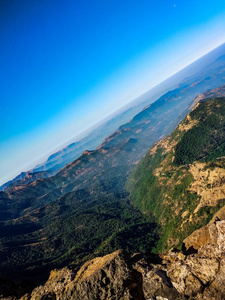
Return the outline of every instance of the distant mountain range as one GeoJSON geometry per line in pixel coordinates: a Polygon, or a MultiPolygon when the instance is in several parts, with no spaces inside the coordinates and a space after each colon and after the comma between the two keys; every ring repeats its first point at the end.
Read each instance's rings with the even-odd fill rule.
{"type": "MultiPolygon", "coordinates": [[[[6,279],[0,279],[0,285],[3,297],[11,296],[15,299],[42,299],[47,298],[56,299],[105,299],[106,295],[111,299],[127,299],[136,298],[141,300],[148,297],[169,297],[165,299],[208,299],[225,299],[223,260],[224,256],[225,202],[224,196],[225,160],[225,96],[209,100],[200,95],[200,101],[194,108],[169,136],[157,142],[148,152],[135,168],[126,184],[131,196],[131,204],[140,211],[134,209],[122,193],[112,194],[109,183],[105,188],[96,185],[89,195],[88,189],[67,194],[49,205],[44,206],[2,226],[3,234],[8,234],[1,241],[1,253],[15,268],[17,277],[21,262],[29,274],[39,272],[43,279],[47,273],[46,268],[50,259],[53,267],[62,252],[61,263],[65,268],[58,270],[52,270],[48,280],[45,284],[34,289],[26,282],[17,285],[6,279]],[[131,256],[123,249],[103,257],[97,257],[88,261],[80,268],[81,262],[122,247],[132,254],[137,250],[148,253],[137,253],[131,256]],[[159,255],[150,253],[154,246],[154,251],[164,253],[159,255]],[[164,252],[173,246],[179,247],[180,251],[174,249],[164,252]],[[30,265],[35,256],[37,265],[30,265]],[[31,293],[20,298],[26,291],[31,293]],[[75,215],[71,215],[71,210],[76,211],[75,215]],[[93,197],[93,193],[101,197],[93,197]],[[70,261],[76,257],[78,261],[70,261]],[[26,257],[26,261],[20,261],[26,257]]],[[[224,86],[204,95],[223,95],[224,86]]],[[[2,271],[8,265],[2,262],[2,271]]],[[[94,153],[88,152],[84,154],[89,156],[94,153]]],[[[90,159],[86,157],[84,164],[90,159]]],[[[68,168],[74,169],[74,164],[68,168]]]]}
{"type": "Polygon", "coordinates": [[[190,88],[184,95],[189,97],[190,101],[199,94],[208,90],[221,86],[224,82],[225,43],[224,44],[192,64],[171,77],[133,101],[121,110],[113,117],[92,131],[84,138],[77,142],[73,143],[59,151],[51,155],[45,162],[38,165],[30,171],[23,172],[13,179],[7,182],[0,187],[0,191],[7,189],[15,185],[27,184],[41,178],[51,177],[67,164],[71,162],[81,155],[86,150],[95,150],[104,139],[119,127],[129,121],[138,113],[148,105],[160,98],[163,94],[168,96],[173,95],[177,91],[181,91],[185,86],[187,87],[194,83],[197,87],[194,89],[190,88]],[[170,92],[166,94],[165,93],[170,90],[170,92]]]}
{"type": "MultiPolygon", "coordinates": [[[[145,167],[141,168],[143,163],[147,167],[146,161],[141,159],[154,143],[170,134],[185,117],[197,101],[210,97],[224,96],[225,72],[225,44],[199,61],[180,73],[187,76],[180,78],[179,84],[169,90],[156,101],[145,107],[128,122],[122,125],[115,131],[109,135],[93,150],[86,150],[77,158],[64,166],[55,174],[50,177],[36,179],[28,183],[23,181],[26,175],[0,193],[0,270],[1,274],[15,279],[19,278],[32,279],[36,282],[45,280],[43,274],[47,275],[51,269],[69,264],[76,266],[97,255],[109,253],[120,248],[125,248],[130,253],[138,251],[149,251],[157,245],[161,228],[154,211],[148,210],[137,206],[138,201],[130,201],[129,194],[125,187],[127,180],[134,168],[138,165],[136,175],[147,174],[149,170],[145,167]]],[[[59,165],[65,160],[64,155],[70,154],[68,147],[48,158],[48,164],[55,163],[59,165]]],[[[157,156],[150,167],[155,168],[161,161],[161,156],[157,156]]],[[[81,144],[73,144],[71,152],[71,156],[75,148],[81,144]]],[[[142,194],[142,188],[138,196],[145,198],[146,191],[142,194]]],[[[148,191],[152,182],[148,181],[145,187],[148,191]]],[[[177,79],[177,75],[170,81],[174,83],[177,79]]],[[[48,172],[53,169],[38,171],[48,172]]]]}

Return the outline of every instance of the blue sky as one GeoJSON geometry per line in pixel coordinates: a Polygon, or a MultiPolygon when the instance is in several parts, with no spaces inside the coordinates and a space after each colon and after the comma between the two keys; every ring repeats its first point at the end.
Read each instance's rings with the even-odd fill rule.
{"type": "Polygon", "coordinates": [[[177,0],[148,1],[142,0],[136,1],[100,0],[0,0],[0,79],[1,85],[0,92],[1,110],[0,127],[0,184],[33,166],[70,139],[115,111],[155,85],[225,41],[225,0],[210,1],[194,0],[187,1],[177,0]]]}

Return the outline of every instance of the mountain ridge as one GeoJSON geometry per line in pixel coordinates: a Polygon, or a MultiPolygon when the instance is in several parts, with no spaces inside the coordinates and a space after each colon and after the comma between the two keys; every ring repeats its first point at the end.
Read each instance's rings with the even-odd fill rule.
{"type": "Polygon", "coordinates": [[[26,185],[17,186],[0,193],[1,220],[0,224],[1,234],[1,253],[0,270],[4,275],[33,279],[38,282],[45,279],[39,274],[47,274],[53,268],[72,263],[79,264],[97,255],[104,255],[122,247],[129,252],[141,250],[152,249],[159,238],[158,229],[155,218],[152,214],[144,214],[134,208],[129,199],[125,186],[126,181],[131,172],[146,152],[155,142],[171,133],[176,126],[188,112],[192,103],[201,91],[207,91],[210,86],[217,87],[220,82],[224,83],[225,71],[217,72],[216,68],[208,80],[209,74],[204,74],[206,80],[202,79],[188,85],[184,84],[174,91],[170,91],[157,102],[147,107],[127,124],[122,125],[113,138],[106,139],[100,149],[86,152],[53,176],[45,179],[39,179],[26,185]]]}
{"type": "MultiPolygon", "coordinates": [[[[223,128],[224,124],[225,98],[219,98],[203,101],[200,96],[201,101],[195,107],[179,125],[172,134],[155,144],[141,161],[134,171],[127,183],[127,187],[134,205],[145,213],[149,212],[155,216],[158,223],[161,227],[161,237],[158,242],[158,251],[168,250],[172,246],[181,246],[182,240],[193,231],[201,226],[205,225],[214,214],[221,209],[225,203],[225,193],[223,181],[225,176],[224,167],[224,139],[223,128]]],[[[220,90],[224,92],[224,86],[220,90]]]]}
{"type": "MultiPolygon", "coordinates": [[[[59,189],[57,182],[64,174],[67,181],[78,171],[78,176],[84,176],[81,163],[86,164],[92,160],[98,161],[98,155],[105,155],[123,149],[125,156],[129,155],[131,147],[126,148],[127,143],[135,141],[129,139],[111,149],[102,148],[97,151],[86,151],[81,157],[62,169],[53,182],[51,178],[41,179],[28,185],[35,187],[38,182],[47,181],[53,186],[53,198],[45,204],[30,210],[25,209],[26,213],[16,219],[7,221],[1,225],[1,252],[2,256],[1,267],[1,273],[5,275],[4,268],[9,269],[5,262],[9,261],[13,268],[15,278],[24,274],[19,268],[25,268],[30,277],[33,272],[40,272],[41,282],[47,279],[43,274],[44,269],[46,276],[52,268],[68,265],[73,266],[77,270],[84,262],[97,256],[106,254],[123,247],[131,253],[136,252],[137,246],[145,252],[157,249],[157,244],[161,246],[165,241],[169,248],[177,244],[177,236],[166,234],[167,225],[163,220],[164,232],[157,229],[158,222],[157,215],[145,209],[143,214],[130,206],[127,193],[119,181],[116,189],[114,176],[107,181],[98,183],[98,185],[90,186],[89,180],[82,185],[83,189],[66,186],[66,180],[59,189]],[[60,193],[61,187],[68,189],[66,194],[57,194],[58,189],[60,193]],[[41,265],[35,266],[32,257],[41,265]],[[79,240],[79,247],[74,241],[79,240]],[[93,192],[97,197],[93,199],[93,192]],[[26,257],[26,264],[22,261],[26,257]],[[42,266],[43,262],[47,265],[42,266]]],[[[224,99],[209,100],[199,103],[171,135],[176,143],[170,142],[171,136],[167,137],[162,141],[157,142],[151,149],[151,155],[155,155],[160,150],[160,155],[154,165],[154,176],[161,178],[164,173],[171,181],[171,176],[177,176],[177,180],[185,181],[187,188],[192,182],[192,177],[184,175],[185,169],[179,174],[172,174],[170,169],[163,170],[157,165],[164,160],[188,132],[198,125],[193,116],[198,117],[201,122],[210,114],[204,113],[209,104],[218,113],[225,111],[221,105],[225,105],[224,99]],[[183,135],[177,139],[178,128],[183,135]],[[196,114],[196,108],[202,114],[196,114]]],[[[180,297],[189,291],[186,287],[182,290],[175,288],[183,279],[174,275],[174,267],[168,262],[168,271],[175,284],[174,289],[170,290],[173,296],[180,297]]],[[[197,228],[204,225],[222,208],[216,204],[216,209],[203,211],[199,209],[201,213],[198,217],[201,221],[197,228]]],[[[174,261],[176,268],[180,268],[178,262],[182,259],[186,265],[186,260],[190,261],[190,257],[180,253],[174,261]]],[[[187,224],[190,228],[182,234],[180,242],[196,229],[196,228],[187,224]]],[[[190,212],[188,216],[186,209],[182,211],[183,221],[192,219],[190,212]]],[[[191,235],[188,242],[184,241],[185,245],[194,246],[191,235]]],[[[38,201],[46,201],[45,189],[38,201]]],[[[188,209],[193,211],[197,207],[188,202],[188,209]]],[[[179,182],[177,182],[175,192],[180,192],[179,182]]],[[[197,289],[201,295],[202,286],[197,284],[197,289]]],[[[16,194],[22,196],[21,190],[15,190],[16,194]]],[[[177,225],[182,227],[185,223],[176,222],[177,225]]],[[[173,213],[180,207],[174,205],[173,213]]],[[[40,187],[36,186],[36,192],[40,193],[40,187]]],[[[158,207],[157,209],[160,214],[164,211],[158,207]]],[[[138,165],[143,166],[143,158],[138,165]]],[[[223,159],[216,163],[223,164],[223,159]]],[[[157,264],[155,271],[161,266],[157,264]]],[[[164,162],[163,167],[168,168],[164,162]]],[[[53,293],[48,296],[55,297],[53,293]]],[[[96,171],[92,174],[96,177],[96,171]]],[[[164,202],[164,208],[168,205],[164,202]]],[[[221,95],[220,90],[216,92],[221,95]]],[[[48,189],[46,183],[44,188],[48,189]]],[[[196,197],[190,199],[195,201],[196,197]]],[[[219,201],[219,205],[224,204],[219,201]]],[[[162,295],[166,291],[163,289],[162,295]]],[[[214,181],[209,183],[213,185],[214,181]]],[[[203,259],[195,257],[195,259],[203,259]]]]}
{"type": "MultiPolygon", "coordinates": [[[[195,95],[196,96],[208,89],[212,89],[216,87],[221,86],[224,81],[222,81],[225,77],[222,72],[223,72],[224,59],[225,44],[223,44],[187,67],[175,74],[130,103],[126,110],[121,112],[110,120],[95,129],[87,136],[80,141],[75,143],[73,143],[53,154],[44,163],[40,164],[26,173],[31,175],[30,176],[29,182],[33,181],[37,178],[37,174],[34,174],[34,178],[32,180],[32,173],[41,172],[38,176],[48,177],[54,175],[63,167],[81,155],[83,151],[96,149],[111,132],[115,130],[124,123],[131,119],[139,112],[149,105],[149,102],[153,102],[167,93],[168,94],[173,93],[182,86],[188,87],[194,82],[199,80],[199,73],[204,80],[209,74],[209,70],[214,73],[216,68],[219,75],[215,81],[220,78],[219,82],[211,84],[207,87],[198,91],[195,95]],[[220,57],[219,63],[217,62],[220,57]]],[[[4,184],[0,188],[0,190],[5,190],[10,183],[10,186],[21,184],[17,179],[16,178],[4,184]]]]}

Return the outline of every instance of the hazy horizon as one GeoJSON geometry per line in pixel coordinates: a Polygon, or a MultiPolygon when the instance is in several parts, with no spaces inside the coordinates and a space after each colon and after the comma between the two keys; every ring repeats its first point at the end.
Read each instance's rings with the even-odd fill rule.
{"type": "Polygon", "coordinates": [[[129,7],[116,1],[105,4],[87,1],[86,5],[79,2],[62,5],[61,1],[50,1],[46,4],[35,1],[31,4],[29,1],[13,2],[1,1],[1,18],[2,66],[0,75],[3,88],[0,93],[2,113],[1,123],[0,150],[1,169],[0,174],[0,185],[13,178],[23,171],[27,171],[46,158],[70,140],[93,127],[102,122],[144,93],[225,42],[225,4],[221,1],[213,4],[201,1],[185,3],[173,3],[166,1],[160,4],[150,4],[147,0],[140,4],[133,0],[129,7]]]}

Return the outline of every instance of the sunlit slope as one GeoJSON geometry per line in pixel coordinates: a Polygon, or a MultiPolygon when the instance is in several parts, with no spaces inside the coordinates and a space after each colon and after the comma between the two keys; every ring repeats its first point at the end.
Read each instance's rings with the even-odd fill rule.
{"type": "Polygon", "coordinates": [[[150,213],[154,215],[160,228],[160,233],[159,240],[156,247],[157,251],[162,251],[172,246],[181,246],[181,241],[196,229],[208,223],[212,217],[225,203],[225,98],[217,98],[198,103],[194,110],[184,119],[171,135],[155,144],[134,170],[127,183],[127,188],[130,193],[132,202],[142,212],[146,214],[150,213]]]}

